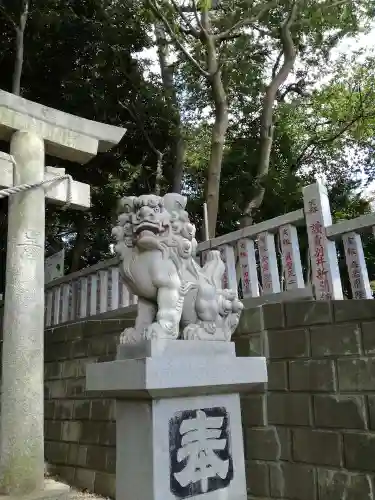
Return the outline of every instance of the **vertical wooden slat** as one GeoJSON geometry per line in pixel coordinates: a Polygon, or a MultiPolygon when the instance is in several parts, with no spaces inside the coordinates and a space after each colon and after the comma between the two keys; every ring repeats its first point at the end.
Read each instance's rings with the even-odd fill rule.
{"type": "Polygon", "coordinates": [[[67,284],[63,284],[62,287],[62,297],[61,318],[61,322],[63,323],[69,320],[69,310],[70,294],[71,284],[69,283],[67,284]]]}
{"type": "Polygon", "coordinates": [[[223,261],[225,265],[225,271],[222,282],[223,289],[230,289],[237,292],[238,290],[235,259],[234,248],[230,245],[223,245],[218,248],[220,252],[223,261]]]}
{"type": "Polygon", "coordinates": [[[352,232],[343,235],[342,237],[344,248],[346,261],[351,287],[353,299],[371,299],[373,298],[365,259],[361,237],[358,233],[352,232]]]}
{"type": "Polygon", "coordinates": [[[259,284],[256,257],[255,246],[254,241],[247,238],[238,241],[237,245],[240,267],[240,272],[243,296],[258,297],[259,295],[259,284]]]}
{"type": "Polygon", "coordinates": [[[111,291],[109,305],[110,310],[117,310],[119,307],[119,268],[117,267],[113,267],[110,271],[110,287],[111,291]]]}
{"type": "Polygon", "coordinates": [[[46,296],[46,312],[45,323],[46,327],[50,327],[52,324],[53,298],[53,289],[48,289],[46,296]]]}
{"type": "Polygon", "coordinates": [[[89,314],[90,316],[98,314],[97,313],[97,297],[98,281],[98,277],[96,273],[90,276],[89,275],[90,289],[90,295],[89,310],[89,314]]]}
{"type": "Polygon", "coordinates": [[[54,304],[53,311],[53,323],[54,325],[58,325],[60,321],[61,300],[61,286],[57,286],[53,289],[54,293],[53,304],[54,304]]]}
{"type": "Polygon", "coordinates": [[[279,234],[282,256],[282,264],[284,276],[286,284],[286,290],[290,290],[300,288],[304,288],[305,284],[304,283],[302,268],[299,245],[297,231],[296,227],[290,224],[279,227],[279,234]]]}
{"type": "Polygon", "coordinates": [[[79,310],[78,308],[80,318],[84,318],[88,316],[88,281],[87,277],[84,277],[80,279],[79,291],[79,310]]]}
{"type": "Polygon", "coordinates": [[[281,291],[279,274],[278,269],[275,244],[274,235],[266,231],[258,234],[258,246],[260,265],[262,280],[262,284],[263,294],[279,293],[281,291]]]}
{"type": "Polygon", "coordinates": [[[99,313],[103,313],[107,311],[108,293],[108,271],[106,270],[100,270],[99,273],[100,288],[99,293],[99,313]]]}

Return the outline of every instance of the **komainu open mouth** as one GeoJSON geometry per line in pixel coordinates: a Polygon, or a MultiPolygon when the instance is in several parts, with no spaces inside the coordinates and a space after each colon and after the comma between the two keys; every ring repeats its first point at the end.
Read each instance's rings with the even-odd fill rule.
{"type": "Polygon", "coordinates": [[[144,223],[140,223],[135,229],[135,234],[138,235],[143,232],[146,231],[150,232],[156,235],[157,234],[160,232],[160,227],[158,224],[154,224],[149,222],[142,222],[144,223]]]}

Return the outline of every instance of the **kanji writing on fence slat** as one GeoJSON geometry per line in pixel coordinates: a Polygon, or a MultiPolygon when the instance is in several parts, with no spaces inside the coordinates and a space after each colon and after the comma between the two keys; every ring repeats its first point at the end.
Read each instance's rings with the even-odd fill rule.
{"type": "Polygon", "coordinates": [[[289,290],[299,288],[304,288],[304,283],[299,246],[298,237],[296,227],[290,224],[279,227],[279,235],[282,253],[282,263],[284,276],[286,284],[286,290],[289,290]]]}
{"type": "Polygon", "coordinates": [[[361,238],[359,234],[354,232],[343,234],[342,238],[344,247],[346,261],[353,299],[372,299],[372,293],[368,276],[367,267],[365,261],[363,248],[361,238]]]}
{"type": "Polygon", "coordinates": [[[238,241],[237,246],[239,261],[243,296],[258,297],[259,295],[259,283],[258,278],[256,257],[254,241],[246,238],[245,238],[238,241]]]}
{"type": "Polygon", "coordinates": [[[314,288],[316,299],[320,300],[335,299],[342,299],[343,297],[335,243],[327,238],[326,232],[326,228],[332,224],[332,219],[329,204],[328,196],[326,188],[321,183],[316,183],[304,188],[303,192],[306,223],[310,253],[310,257],[312,273],[312,283],[314,288]]]}
{"type": "Polygon", "coordinates": [[[276,253],[275,242],[274,235],[268,232],[263,232],[258,235],[258,247],[262,282],[263,294],[279,293],[281,291],[280,286],[280,281],[276,253]]]}

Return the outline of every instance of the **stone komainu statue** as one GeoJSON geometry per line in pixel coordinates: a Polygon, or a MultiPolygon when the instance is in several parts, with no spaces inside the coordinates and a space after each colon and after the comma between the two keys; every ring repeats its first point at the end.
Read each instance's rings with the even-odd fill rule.
{"type": "Polygon", "coordinates": [[[113,228],[113,235],[116,240],[115,250],[120,259],[120,274],[126,285],[138,298],[138,312],[134,327],[127,329],[121,334],[120,343],[137,342],[146,339],[160,338],[192,340],[196,339],[229,341],[238,323],[244,305],[238,300],[236,290],[222,289],[222,279],[225,269],[219,251],[209,251],[206,263],[202,269],[195,259],[197,244],[195,237],[195,226],[190,222],[186,207],[187,199],[179,194],[170,193],[162,197],[150,194],[137,197],[124,197],[120,202],[117,226],[113,228]]]}

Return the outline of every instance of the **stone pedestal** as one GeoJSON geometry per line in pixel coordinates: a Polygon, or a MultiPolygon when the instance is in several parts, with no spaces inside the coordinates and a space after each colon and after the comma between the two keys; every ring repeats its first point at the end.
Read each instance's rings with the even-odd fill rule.
{"type": "Polygon", "coordinates": [[[177,340],[159,340],[119,346],[117,361],[88,365],[87,370],[87,390],[103,392],[116,398],[117,424],[116,500],[175,500],[199,496],[204,500],[223,498],[227,500],[247,500],[243,441],[239,393],[267,380],[266,363],[264,358],[236,358],[233,343],[177,340]]]}

